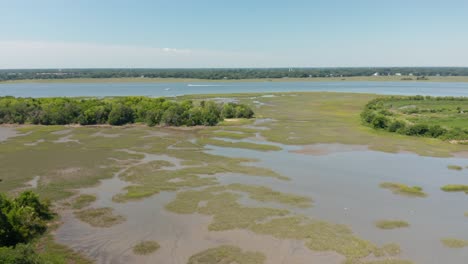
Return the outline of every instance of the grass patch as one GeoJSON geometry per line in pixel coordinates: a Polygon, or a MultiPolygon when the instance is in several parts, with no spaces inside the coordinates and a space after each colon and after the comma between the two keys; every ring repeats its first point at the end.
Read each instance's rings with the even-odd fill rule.
{"type": "Polygon", "coordinates": [[[364,262],[360,262],[363,264],[413,264],[413,262],[408,260],[392,259],[386,259],[384,260],[379,260],[364,262]]]}
{"type": "Polygon", "coordinates": [[[80,195],[72,201],[72,208],[75,209],[81,209],[88,206],[93,202],[96,201],[96,196],[87,194],[84,194],[80,195]]]}
{"type": "Polygon", "coordinates": [[[224,263],[228,264],[232,263],[241,264],[264,264],[266,259],[265,255],[259,252],[242,251],[240,248],[233,246],[229,246],[225,245],[219,247],[208,249],[190,257],[188,263],[189,264],[220,264],[224,263]]]}
{"type": "Polygon", "coordinates": [[[211,134],[215,137],[226,138],[234,139],[238,140],[248,138],[253,136],[251,134],[237,133],[225,131],[216,131],[211,134]]]}
{"type": "Polygon", "coordinates": [[[158,250],[160,247],[159,243],[158,243],[155,241],[142,241],[133,247],[133,250],[134,254],[141,255],[147,255],[152,253],[158,250]]]}
{"type": "Polygon", "coordinates": [[[459,171],[463,170],[463,167],[456,165],[448,165],[447,168],[451,170],[454,170],[459,171]]]}
{"type": "Polygon", "coordinates": [[[418,186],[409,186],[402,184],[398,183],[386,182],[385,182],[380,184],[381,189],[382,188],[391,190],[394,194],[398,194],[411,197],[426,197],[427,195],[428,194],[424,193],[422,188],[418,186]]]}
{"type": "Polygon", "coordinates": [[[300,196],[292,194],[287,194],[276,191],[266,187],[260,186],[254,186],[239,184],[229,184],[226,188],[230,190],[239,191],[243,192],[248,193],[250,198],[258,201],[265,202],[275,202],[302,208],[307,208],[312,206],[312,199],[304,196],[300,196]]]}
{"type": "Polygon", "coordinates": [[[380,220],[382,221],[378,221],[375,223],[376,227],[380,228],[381,229],[393,229],[409,227],[410,225],[406,221],[396,220],[380,220]]]}
{"type": "Polygon", "coordinates": [[[45,263],[62,264],[92,264],[93,262],[80,254],[63,245],[59,244],[55,242],[53,236],[50,234],[46,234],[46,235],[37,240],[35,244],[34,244],[37,251],[40,255],[41,259],[45,261],[45,263]]]}
{"type": "Polygon", "coordinates": [[[373,252],[374,256],[376,257],[395,256],[399,255],[401,253],[401,249],[399,245],[394,243],[390,243],[392,244],[387,244],[380,248],[375,249],[373,252]]]}
{"type": "MultiPolygon", "coordinates": [[[[317,251],[334,251],[345,256],[347,259],[356,261],[372,254],[375,250],[382,254],[390,254],[392,250],[387,250],[379,248],[369,242],[356,237],[347,227],[292,214],[286,210],[258,207],[249,207],[241,205],[236,201],[242,196],[236,193],[229,192],[229,186],[212,186],[199,191],[191,190],[178,193],[175,200],[166,205],[167,210],[177,213],[186,214],[199,213],[212,216],[213,219],[208,228],[212,231],[230,230],[237,229],[246,229],[258,234],[270,235],[280,239],[292,239],[303,240],[309,249],[317,251]]],[[[258,192],[255,188],[254,193],[258,192]]]]}
{"type": "Polygon", "coordinates": [[[126,219],[122,216],[116,215],[113,214],[113,208],[91,208],[89,209],[82,210],[74,213],[76,217],[82,221],[87,223],[94,227],[110,227],[121,223],[126,219]]]}
{"type": "Polygon", "coordinates": [[[449,184],[451,185],[446,185],[442,187],[441,186],[441,190],[445,191],[446,192],[466,192],[464,193],[468,194],[468,185],[454,184],[449,184]]]}
{"type": "Polygon", "coordinates": [[[277,146],[264,144],[259,144],[248,142],[232,142],[221,140],[205,138],[202,138],[197,141],[199,144],[206,145],[212,145],[221,147],[236,148],[247,149],[261,151],[278,151],[282,149],[282,148],[277,146]]]}
{"type": "Polygon", "coordinates": [[[468,247],[468,240],[463,240],[451,238],[443,238],[445,239],[441,239],[442,244],[447,247],[452,248],[461,248],[468,247]]]}

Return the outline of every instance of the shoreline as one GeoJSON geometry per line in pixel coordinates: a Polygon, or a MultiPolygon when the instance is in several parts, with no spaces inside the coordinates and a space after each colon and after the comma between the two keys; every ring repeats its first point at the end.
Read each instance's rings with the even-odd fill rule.
{"type": "Polygon", "coordinates": [[[468,76],[428,77],[428,80],[416,80],[416,76],[413,76],[414,80],[402,80],[405,76],[356,76],[354,77],[323,77],[301,78],[289,78],[235,79],[218,79],[214,80],[210,79],[173,78],[142,78],[138,77],[134,78],[81,78],[59,79],[32,79],[16,80],[0,81],[0,85],[5,84],[38,83],[42,83],[46,84],[51,83],[120,83],[192,83],[190,82],[199,83],[226,83],[249,82],[405,82],[412,83],[416,82],[420,83],[429,82],[453,82],[468,83],[468,76]]]}

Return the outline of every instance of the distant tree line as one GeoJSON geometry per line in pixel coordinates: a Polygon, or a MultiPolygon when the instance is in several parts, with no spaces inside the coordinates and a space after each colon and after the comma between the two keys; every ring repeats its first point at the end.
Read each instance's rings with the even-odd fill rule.
{"type": "MultiPolygon", "coordinates": [[[[430,125],[419,123],[412,123],[388,110],[384,103],[405,100],[422,100],[445,101],[459,101],[465,104],[468,103],[468,97],[437,97],[416,95],[418,96],[397,96],[378,98],[370,101],[361,113],[361,118],[364,123],[374,128],[411,136],[419,136],[437,138],[445,140],[468,140],[468,129],[459,127],[443,127],[439,125],[430,125]]],[[[426,109],[420,110],[416,108],[409,108],[402,111],[406,114],[411,114],[418,113],[423,114],[428,112],[433,113],[443,111],[440,109],[426,109]]],[[[462,109],[458,108],[458,112],[462,109]]]]}
{"type": "Polygon", "coordinates": [[[394,75],[399,74],[403,75],[426,76],[468,76],[468,68],[458,67],[389,67],[385,68],[373,67],[365,68],[269,68],[211,69],[64,69],[60,70],[56,69],[12,70],[0,70],[0,81],[32,79],[57,79],[80,78],[134,78],[138,77],[153,78],[189,78],[213,80],[230,79],[259,79],[292,78],[332,77],[370,76],[377,72],[380,75],[394,75]]]}
{"type": "Polygon", "coordinates": [[[145,123],[150,126],[160,125],[171,126],[194,126],[199,125],[214,126],[225,118],[252,118],[254,114],[253,110],[245,104],[231,103],[217,103],[213,101],[202,101],[197,104],[190,100],[178,102],[160,98],[138,97],[122,97],[98,99],[94,98],[87,99],[81,98],[17,98],[9,97],[0,97],[0,124],[11,123],[21,124],[25,123],[47,125],[59,125],[72,124],[91,125],[100,124],[121,125],[138,122],[145,123]]]}
{"type": "Polygon", "coordinates": [[[53,215],[49,208],[49,203],[40,200],[36,194],[30,191],[25,191],[15,198],[11,199],[0,193],[0,263],[5,264],[37,264],[48,263],[37,254],[31,244],[33,240],[44,233],[47,229],[47,222],[53,218],[53,215]]]}

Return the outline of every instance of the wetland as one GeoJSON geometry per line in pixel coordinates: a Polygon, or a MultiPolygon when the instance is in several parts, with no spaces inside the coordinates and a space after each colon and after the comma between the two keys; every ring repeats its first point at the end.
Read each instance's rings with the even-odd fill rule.
{"type": "MultiPolygon", "coordinates": [[[[468,170],[458,169],[468,166],[468,146],[430,137],[415,137],[371,128],[362,124],[360,114],[367,103],[380,96],[373,94],[318,92],[279,92],[274,93],[223,94],[222,97],[251,107],[255,113],[254,119],[228,119],[215,126],[172,127],[129,124],[124,126],[24,125],[0,126],[0,191],[12,194],[19,189],[32,189],[44,199],[50,199],[60,216],[60,225],[50,233],[55,242],[96,263],[391,263],[464,263],[468,257],[467,235],[459,230],[467,230],[467,203],[468,170]],[[456,164],[457,169],[449,169],[456,164]]],[[[219,100],[220,95],[184,95],[174,100],[219,100]]]]}

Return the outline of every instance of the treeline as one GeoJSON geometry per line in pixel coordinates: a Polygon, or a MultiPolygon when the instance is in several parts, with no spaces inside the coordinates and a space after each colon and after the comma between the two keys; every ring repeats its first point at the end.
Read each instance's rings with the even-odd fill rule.
{"type": "Polygon", "coordinates": [[[15,198],[11,199],[0,193],[0,263],[5,264],[36,264],[49,263],[35,252],[34,247],[30,244],[33,240],[43,234],[47,229],[47,222],[53,218],[53,215],[49,208],[48,203],[41,201],[37,195],[30,191],[25,191],[15,198]]]}
{"type": "MultiPolygon", "coordinates": [[[[419,136],[435,138],[439,138],[443,140],[468,140],[468,129],[466,128],[457,127],[449,128],[438,125],[430,125],[418,123],[412,123],[388,110],[385,104],[393,101],[410,100],[421,100],[444,101],[459,101],[464,103],[468,103],[468,97],[434,97],[417,95],[419,96],[395,97],[396,96],[374,99],[369,102],[361,113],[361,118],[364,123],[376,129],[380,129],[405,135],[414,136],[419,136]]],[[[410,108],[403,110],[405,114],[423,113],[429,113],[444,112],[440,109],[425,109],[410,108]]],[[[457,111],[462,111],[462,109],[458,107],[457,111]]]]}
{"type": "Polygon", "coordinates": [[[371,76],[375,73],[382,75],[394,75],[399,74],[403,75],[426,76],[468,76],[468,68],[456,67],[389,67],[385,68],[377,67],[372,67],[368,68],[253,68],[249,69],[245,68],[237,69],[64,69],[60,70],[56,69],[14,70],[0,70],[0,81],[32,79],[58,79],[81,78],[134,78],[138,77],[153,78],[188,78],[213,80],[230,79],[261,79],[292,78],[333,77],[371,76]]]}
{"type": "Polygon", "coordinates": [[[145,123],[150,126],[160,125],[169,126],[194,126],[198,125],[213,126],[217,124],[225,118],[252,118],[254,114],[253,110],[245,104],[231,103],[217,103],[213,101],[202,101],[197,104],[190,100],[178,102],[160,98],[138,97],[122,97],[98,99],[62,98],[28,98],[0,97],[0,124],[21,124],[25,123],[47,125],[59,125],[72,124],[91,125],[100,124],[121,125],[138,122],[145,123]]]}

